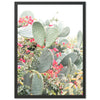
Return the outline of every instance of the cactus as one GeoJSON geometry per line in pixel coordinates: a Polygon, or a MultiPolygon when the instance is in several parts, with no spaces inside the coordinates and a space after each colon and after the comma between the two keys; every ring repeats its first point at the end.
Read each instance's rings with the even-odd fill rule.
{"type": "Polygon", "coordinates": [[[32,79],[31,91],[32,95],[42,95],[44,84],[42,75],[39,73],[37,72],[33,74],[32,79]]]}
{"type": "Polygon", "coordinates": [[[39,63],[37,67],[38,67],[37,70],[38,71],[41,73],[45,72],[45,71],[49,70],[52,65],[53,61],[53,56],[50,50],[49,50],[45,48],[42,52],[42,53],[39,59],[39,63]]]}
{"type": "Polygon", "coordinates": [[[64,27],[62,31],[59,36],[60,37],[67,37],[65,36],[69,35],[70,31],[69,27],[65,27],[65,29],[64,27]]]}
{"type": "Polygon", "coordinates": [[[54,41],[55,41],[59,34],[58,28],[56,27],[52,27],[54,28],[50,28],[47,30],[46,41],[46,47],[50,47],[54,41]]]}
{"type": "Polygon", "coordinates": [[[79,48],[83,39],[82,38],[82,32],[80,30],[77,35],[77,47],[79,48]]]}
{"type": "Polygon", "coordinates": [[[78,56],[77,60],[75,61],[75,65],[77,65],[77,66],[81,64],[82,62],[82,56],[78,56]]]}
{"type": "Polygon", "coordinates": [[[44,41],[45,35],[46,34],[44,28],[40,22],[34,22],[32,26],[32,32],[35,40],[39,45],[43,46],[44,45],[44,41]]]}
{"type": "Polygon", "coordinates": [[[56,59],[55,59],[59,65],[60,63],[66,55],[65,53],[62,53],[61,56],[60,56],[56,59]]]}
{"type": "Polygon", "coordinates": [[[32,74],[29,72],[25,74],[24,77],[24,85],[30,86],[31,88],[31,85],[32,81],[30,75],[32,74]]]}
{"type": "Polygon", "coordinates": [[[66,39],[60,39],[59,41],[60,42],[58,43],[62,45],[63,41],[66,45],[68,42],[68,40],[66,39]]]}
{"type": "Polygon", "coordinates": [[[29,25],[26,27],[22,27],[18,28],[18,34],[26,38],[33,38],[32,31],[32,27],[33,26],[29,25]]]}
{"type": "Polygon", "coordinates": [[[32,12],[30,11],[25,11],[21,14],[20,18],[27,16],[32,16],[30,17],[34,18],[34,16],[32,12]]]}
{"type": "Polygon", "coordinates": [[[68,64],[68,59],[71,58],[73,64],[76,60],[77,58],[78,57],[76,53],[71,53],[67,55],[66,55],[62,61],[61,62],[63,66],[67,66],[68,64]]]}

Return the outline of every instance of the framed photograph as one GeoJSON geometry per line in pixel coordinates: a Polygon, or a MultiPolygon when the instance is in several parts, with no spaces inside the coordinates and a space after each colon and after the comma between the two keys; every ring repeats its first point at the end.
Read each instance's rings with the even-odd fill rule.
{"type": "Polygon", "coordinates": [[[85,98],[86,96],[86,2],[15,2],[15,98],[85,98]]]}

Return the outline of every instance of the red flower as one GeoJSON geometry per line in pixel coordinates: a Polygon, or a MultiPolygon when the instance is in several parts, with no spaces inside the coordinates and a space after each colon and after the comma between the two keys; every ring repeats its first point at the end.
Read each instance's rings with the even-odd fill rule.
{"type": "Polygon", "coordinates": [[[41,47],[44,48],[45,48],[45,46],[41,47]]]}
{"type": "Polygon", "coordinates": [[[24,17],[28,19],[28,16],[24,17]]]}
{"type": "Polygon", "coordinates": [[[25,63],[26,61],[22,58],[19,59],[19,60],[25,63]]]}
{"type": "Polygon", "coordinates": [[[21,69],[20,65],[18,65],[18,69],[21,69]]]}
{"type": "Polygon", "coordinates": [[[29,53],[30,51],[31,50],[26,50],[26,53],[29,53]]]}
{"type": "Polygon", "coordinates": [[[45,77],[46,74],[47,73],[43,73],[45,77]]]}
{"type": "Polygon", "coordinates": [[[55,42],[56,45],[59,43],[55,42]]]}
{"type": "Polygon", "coordinates": [[[56,65],[57,65],[57,63],[55,59],[53,61],[53,66],[56,65]]]}
{"type": "Polygon", "coordinates": [[[63,45],[65,45],[65,42],[62,42],[63,45]]]}
{"type": "Polygon", "coordinates": [[[37,47],[41,47],[38,43],[37,46],[37,47]]]}
{"type": "Polygon", "coordinates": [[[59,67],[62,68],[63,68],[63,65],[61,63],[59,67]]]}
{"type": "Polygon", "coordinates": [[[59,52],[60,57],[61,56],[61,52],[59,52]]]}
{"type": "Polygon", "coordinates": [[[34,39],[30,39],[30,42],[32,42],[36,40],[33,38],[34,39]]]}
{"type": "Polygon", "coordinates": [[[19,43],[18,42],[18,46],[23,47],[23,45],[19,43]]]}
{"type": "Polygon", "coordinates": [[[63,93],[62,89],[61,91],[61,95],[63,93]]]}
{"type": "Polygon", "coordinates": [[[53,48],[53,49],[55,52],[60,50],[56,49],[58,48],[53,48]]]}
{"type": "Polygon", "coordinates": [[[50,27],[54,25],[49,24],[49,28],[50,27]]]}
{"type": "Polygon", "coordinates": [[[59,57],[59,53],[56,54],[57,58],[59,57]]]}

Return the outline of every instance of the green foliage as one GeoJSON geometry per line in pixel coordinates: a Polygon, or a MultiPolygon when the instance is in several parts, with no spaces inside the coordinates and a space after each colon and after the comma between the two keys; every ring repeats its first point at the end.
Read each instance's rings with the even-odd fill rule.
{"type": "Polygon", "coordinates": [[[56,27],[52,27],[54,28],[50,28],[47,30],[46,41],[46,47],[50,47],[54,41],[55,41],[59,34],[58,28],[56,27]]]}
{"type": "Polygon", "coordinates": [[[42,73],[46,71],[49,70],[52,65],[53,61],[53,55],[50,50],[49,50],[45,48],[42,52],[42,53],[39,59],[39,64],[36,66],[38,67],[37,72],[38,70],[41,74],[42,73]]]}
{"type": "Polygon", "coordinates": [[[32,26],[32,32],[35,40],[39,45],[43,46],[44,45],[44,41],[45,35],[46,34],[44,28],[40,22],[34,22],[32,26]]]}

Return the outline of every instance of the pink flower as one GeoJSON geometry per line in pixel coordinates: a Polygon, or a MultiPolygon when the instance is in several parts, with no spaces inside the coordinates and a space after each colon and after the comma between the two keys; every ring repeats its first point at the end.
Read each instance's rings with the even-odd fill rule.
{"type": "Polygon", "coordinates": [[[59,69],[63,68],[63,66],[61,63],[59,67],[61,68],[59,69]]]}
{"type": "Polygon", "coordinates": [[[19,60],[25,63],[26,61],[22,58],[19,59],[19,60]]]}
{"type": "Polygon", "coordinates": [[[61,52],[59,52],[60,57],[61,56],[61,52]]]}
{"type": "Polygon", "coordinates": [[[23,19],[21,17],[18,22],[21,23],[23,23],[23,19]]]}
{"type": "Polygon", "coordinates": [[[26,53],[29,53],[30,51],[31,50],[26,50],[26,53]]]}
{"type": "Polygon", "coordinates": [[[63,45],[65,45],[65,42],[62,42],[63,45]]]}
{"type": "Polygon", "coordinates": [[[23,62],[25,63],[26,62],[23,58],[23,62]]]}
{"type": "Polygon", "coordinates": [[[59,43],[55,42],[56,45],[59,43]]]}
{"type": "Polygon", "coordinates": [[[61,95],[63,93],[62,89],[61,91],[61,95]]]}
{"type": "Polygon", "coordinates": [[[32,42],[36,40],[33,38],[34,39],[30,39],[30,42],[32,42]]]}
{"type": "Polygon", "coordinates": [[[45,48],[45,46],[41,47],[44,48],[45,48]]]}
{"type": "Polygon", "coordinates": [[[59,88],[60,89],[62,89],[61,85],[59,88]]]}
{"type": "Polygon", "coordinates": [[[59,57],[59,53],[56,54],[57,58],[59,57]]]}
{"type": "Polygon", "coordinates": [[[41,47],[38,43],[37,46],[37,47],[41,47]]]}
{"type": "Polygon", "coordinates": [[[27,45],[27,49],[28,48],[31,46],[27,45]]]}
{"type": "Polygon", "coordinates": [[[23,61],[23,59],[21,58],[18,60],[23,61]]]}
{"type": "Polygon", "coordinates": [[[49,28],[50,27],[54,25],[49,24],[49,28]]]}
{"type": "Polygon", "coordinates": [[[19,43],[18,42],[18,46],[23,47],[23,45],[19,43]]]}
{"type": "Polygon", "coordinates": [[[30,53],[32,55],[35,53],[30,53]]]}
{"type": "Polygon", "coordinates": [[[55,59],[53,61],[53,66],[56,65],[57,65],[57,63],[55,59]]]}
{"type": "Polygon", "coordinates": [[[58,48],[53,48],[53,49],[55,52],[60,50],[56,49],[58,48]]]}
{"type": "Polygon", "coordinates": [[[28,19],[28,16],[24,17],[28,19]]]}
{"type": "Polygon", "coordinates": [[[21,69],[20,65],[18,65],[18,69],[21,69]]]}
{"type": "Polygon", "coordinates": [[[43,73],[45,77],[46,74],[47,73],[43,73]]]}

